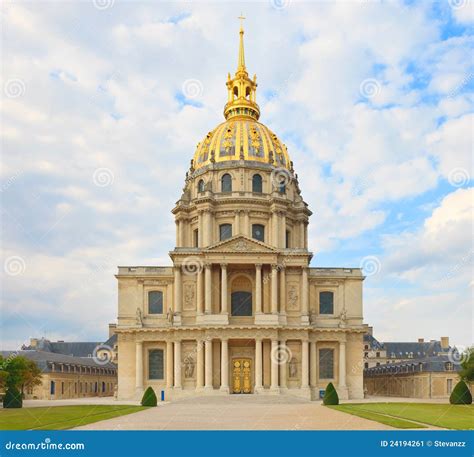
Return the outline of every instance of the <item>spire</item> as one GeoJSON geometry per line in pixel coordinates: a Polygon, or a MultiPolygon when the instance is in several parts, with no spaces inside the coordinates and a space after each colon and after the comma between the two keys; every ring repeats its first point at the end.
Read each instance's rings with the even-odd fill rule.
{"type": "Polygon", "coordinates": [[[239,55],[238,62],[238,67],[237,71],[246,71],[245,63],[244,46],[244,37],[243,20],[246,18],[241,14],[242,15],[237,18],[241,20],[240,27],[240,33],[239,31],[240,36],[239,55]]]}
{"type": "Polygon", "coordinates": [[[245,65],[244,42],[244,37],[243,20],[246,18],[241,14],[238,18],[240,21],[240,29],[239,33],[240,37],[239,48],[238,65],[237,70],[233,78],[228,75],[226,84],[228,91],[228,100],[224,110],[224,114],[227,119],[234,117],[258,119],[260,115],[260,111],[256,99],[256,89],[257,87],[256,76],[250,79],[245,65]]]}

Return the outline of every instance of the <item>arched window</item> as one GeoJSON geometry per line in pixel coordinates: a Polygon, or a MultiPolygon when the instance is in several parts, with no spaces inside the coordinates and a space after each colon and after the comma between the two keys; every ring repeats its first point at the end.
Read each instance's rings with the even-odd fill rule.
{"type": "Polygon", "coordinates": [[[203,179],[201,179],[200,181],[199,179],[198,186],[198,192],[204,192],[205,188],[205,184],[203,179]]]}
{"type": "Polygon", "coordinates": [[[254,174],[252,178],[252,192],[257,193],[262,193],[262,179],[261,175],[257,174],[254,174]]]}
{"type": "Polygon", "coordinates": [[[149,292],[148,293],[148,313],[151,314],[163,314],[163,293],[160,291],[151,291],[149,292]]]}
{"type": "Polygon", "coordinates": [[[320,292],[319,296],[320,308],[320,314],[333,314],[334,312],[334,296],[333,292],[320,292]]]}
{"type": "Polygon", "coordinates": [[[232,225],[230,224],[222,224],[219,226],[219,230],[220,240],[221,241],[231,238],[232,234],[232,225]]]}
{"type": "Polygon", "coordinates": [[[264,233],[265,229],[263,225],[259,224],[253,224],[252,227],[252,237],[257,240],[260,241],[264,242],[264,233]]]}
{"type": "Polygon", "coordinates": [[[221,179],[221,191],[224,192],[231,192],[232,190],[232,179],[230,174],[224,174],[221,179]]]}

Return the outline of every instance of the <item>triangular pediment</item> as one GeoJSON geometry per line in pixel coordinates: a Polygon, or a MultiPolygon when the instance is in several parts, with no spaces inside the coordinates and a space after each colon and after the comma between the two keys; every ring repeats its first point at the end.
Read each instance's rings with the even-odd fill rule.
{"type": "Polygon", "coordinates": [[[276,249],[264,243],[250,238],[243,235],[237,235],[233,237],[210,246],[205,250],[208,252],[243,252],[241,253],[250,252],[266,252],[271,253],[276,252],[276,249]]]}

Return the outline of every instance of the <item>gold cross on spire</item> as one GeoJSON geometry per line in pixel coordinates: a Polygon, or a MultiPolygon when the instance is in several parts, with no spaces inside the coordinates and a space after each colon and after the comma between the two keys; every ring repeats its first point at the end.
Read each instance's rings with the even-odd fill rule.
{"type": "Polygon", "coordinates": [[[243,39],[244,32],[243,27],[243,21],[245,18],[242,13],[241,14],[238,18],[239,19],[241,23],[240,32],[240,39],[239,52],[238,67],[238,71],[241,70],[246,71],[245,68],[244,46],[243,39]]]}
{"type": "Polygon", "coordinates": [[[237,18],[240,20],[241,30],[243,30],[243,20],[247,19],[243,16],[243,13],[241,13],[241,15],[237,18]]]}

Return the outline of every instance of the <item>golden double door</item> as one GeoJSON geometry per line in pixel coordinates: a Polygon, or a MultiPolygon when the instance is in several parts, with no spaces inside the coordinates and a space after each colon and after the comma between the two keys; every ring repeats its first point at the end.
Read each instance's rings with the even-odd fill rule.
{"type": "Polygon", "coordinates": [[[232,364],[232,393],[251,393],[252,388],[251,373],[252,361],[248,358],[239,358],[237,359],[233,359],[232,364]]]}

